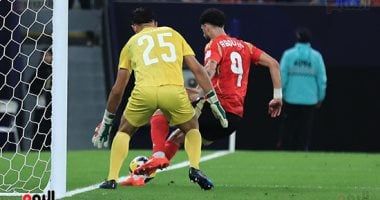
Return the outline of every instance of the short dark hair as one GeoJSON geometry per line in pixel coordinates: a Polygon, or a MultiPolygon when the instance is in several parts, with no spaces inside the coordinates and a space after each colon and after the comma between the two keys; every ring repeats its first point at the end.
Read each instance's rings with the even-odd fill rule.
{"type": "Polygon", "coordinates": [[[209,8],[202,13],[200,17],[200,21],[201,25],[203,25],[207,23],[220,27],[223,27],[225,24],[226,17],[223,11],[220,10],[215,8],[209,8]]]}
{"type": "Polygon", "coordinates": [[[302,27],[299,28],[295,31],[296,35],[297,41],[301,43],[308,43],[312,40],[312,36],[311,32],[308,28],[302,27]]]}
{"type": "Polygon", "coordinates": [[[140,7],[133,10],[132,15],[132,24],[140,24],[147,23],[151,22],[155,20],[155,16],[153,12],[150,8],[140,7]]]}

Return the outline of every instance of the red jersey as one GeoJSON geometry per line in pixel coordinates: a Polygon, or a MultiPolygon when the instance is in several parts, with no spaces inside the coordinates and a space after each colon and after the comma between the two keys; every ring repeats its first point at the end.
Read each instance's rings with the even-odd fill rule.
{"type": "Polygon", "coordinates": [[[210,59],[216,61],[218,65],[215,76],[211,80],[220,101],[225,111],[242,117],[244,110],[244,101],[246,94],[250,67],[252,62],[258,62],[262,51],[249,43],[226,35],[220,35],[209,42],[205,48],[205,56],[204,60],[206,64],[210,59]]]}

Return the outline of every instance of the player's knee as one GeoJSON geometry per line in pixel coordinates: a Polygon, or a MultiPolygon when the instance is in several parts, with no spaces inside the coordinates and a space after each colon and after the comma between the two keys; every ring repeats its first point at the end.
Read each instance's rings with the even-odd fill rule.
{"type": "Polygon", "coordinates": [[[179,146],[184,143],[185,138],[185,134],[182,132],[176,132],[175,134],[171,135],[168,139],[169,141],[174,143],[179,146]]]}
{"type": "Polygon", "coordinates": [[[133,133],[130,133],[125,130],[122,130],[120,128],[116,134],[126,134],[130,136],[131,138],[133,135],[133,133]]]}
{"type": "Polygon", "coordinates": [[[135,133],[138,128],[139,127],[136,127],[129,123],[125,118],[126,117],[122,117],[119,128],[119,132],[123,132],[129,134],[127,135],[133,136],[134,132],[135,133]]]}
{"type": "Polygon", "coordinates": [[[196,116],[193,117],[193,118],[186,122],[182,124],[178,125],[178,126],[181,130],[182,132],[186,133],[192,129],[199,129],[199,126],[198,121],[196,116]]]}

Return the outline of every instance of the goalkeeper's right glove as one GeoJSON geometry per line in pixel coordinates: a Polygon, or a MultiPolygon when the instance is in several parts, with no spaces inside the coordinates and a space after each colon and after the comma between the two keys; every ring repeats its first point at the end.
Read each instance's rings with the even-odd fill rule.
{"type": "Polygon", "coordinates": [[[210,90],[206,95],[206,98],[210,105],[212,111],[214,115],[220,122],[223,128],[227,128],[228,126],[228,121],[226,117],[226,114],[218,99],[216,94],[214,90],[210,90]]]}
{"type": "Polygon", "coordinates": [[[102,121],[96,128],[94,134],[92,138],[92,142],[95,147],[100,148],[104,147],[108,147],[109,141],[109,135],[111,131],[112,127],[113,120],[115,116],[115,114],[111,113],[106,110],[105,111],[102,121]]]}

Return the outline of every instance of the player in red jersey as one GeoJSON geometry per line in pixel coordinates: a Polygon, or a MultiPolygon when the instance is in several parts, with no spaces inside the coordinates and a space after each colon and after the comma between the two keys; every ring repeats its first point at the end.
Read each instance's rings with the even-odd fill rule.
{"type": "MultiPolygon", "coordinates": [[[[269,68],[274,90],[273,98],[269,103],[268,113],[273,117],[280,116],[282,105],[282,99],[280,71],[278,62],[266,53],[261,50],[250,43],[229,36],[224,32],[225,17],[224,13],[217,9],[211,8],[203,12],[200,18],[201,26],[205,38],[210,39],[210,42],[206,45],[204,62],[216,92],[222,105],[226,112],[227,119],[229,124],[227,128],[223,128],[218,120],[214,117],[209,105],[206,101],[201,100],[196,104],[196,108],[199,112],[199,124],[202,135],[203,144],[207,145],[216,140],[224,138],[233,133],[239,125],[242,119],[244,111],[244,102],[247,90],[249,71],[253,63],[269,68]]],[[[169,129],[168,120],[158,112],[151,118],[151,134],[153,145],[153,158],[137,170],[138,174],[145,171],[151,172],[155,170],[154,157],[165,156],[170,160],[174,155],[181,144],[185,142],[184,135],[181,131],[177,130],[173,132],[167,140],[166,139],[169,129]]],[[[201,96],[197,91],[192,90],[188,91],[190,98],[194,100],[201,96]]]]}

